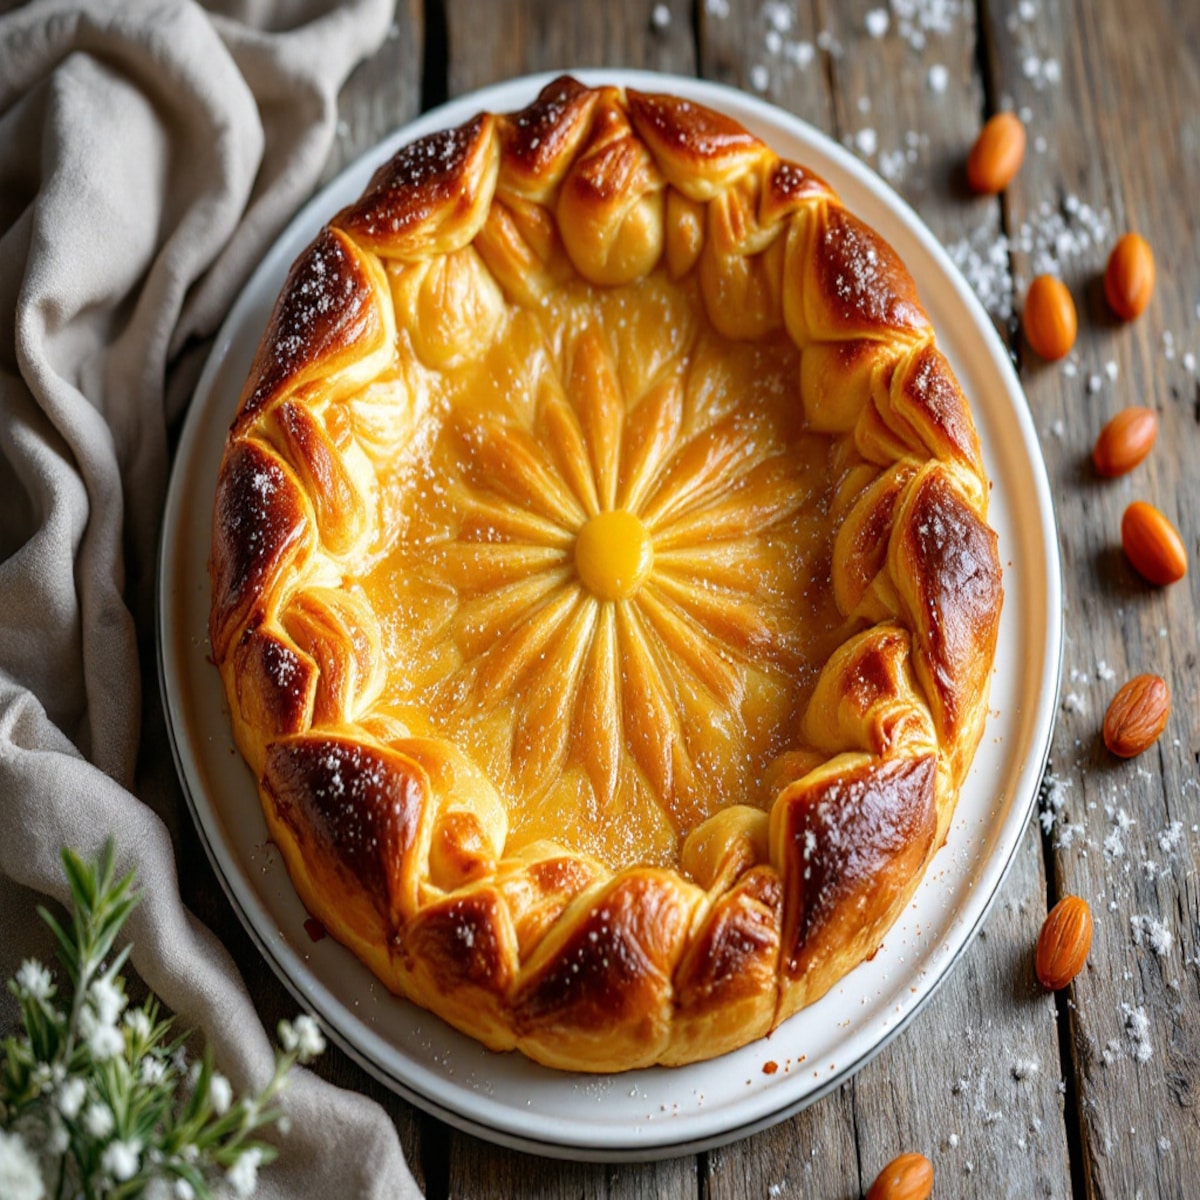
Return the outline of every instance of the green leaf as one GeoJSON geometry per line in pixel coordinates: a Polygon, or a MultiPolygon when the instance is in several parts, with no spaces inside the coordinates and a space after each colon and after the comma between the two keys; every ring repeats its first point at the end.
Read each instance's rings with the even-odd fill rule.
{"type": "Polygon", "coordinates": [[[233,1135],[243,1134],[253,1125],[246,1127],[246,1109],[240,1100],[235,1100],[225,1114],[205,1126],[196,1140],[198,1145],[206,1147],[225,1142],[225,1139],[233,1139],[234,1145],[238,1139],[233,1135]]]}
{"type": "MultiPolygon", "coordinates": [[[[58,953],[72,985],[57,1000],[71,1011],[68,1019],[48,1000],[20,996],[14,983],[8,989],[19,997],[26,1037],[5,1039],[0,1064],[0,1124],[10,1123],[36,1108],[42,1112],[48,1103],[34,1082],[45,1076],[46,1064],[57,1064],[86,1083],[90,1098],[102,1100],[112,1110],[115,1136],[134,1140],[163,1154],[161,1163],[146,1161],[136,1177],[115,1187],[104,1185],[108,1200],[135,1200],[153,1179],[186,1180],[199,1200],[212,1200],[213,1189],[205,1178],[254,1149],[264,1166],[276,1158],[277,1148],[254,1138],[255,1131],[277,1123],[282,1113],[275,1103],[294,1056],[277,1055],[275,1072],[259,1096],[238,1098],[223,1115],[214,1114],[212,1103],[213,1055],[204,1047],[193,1087],[186,1086],[186,1072],[175,1069],[174,1056],[186,1047],[189,1034],[174,1035],[174,1017],[162,1017],[159,1001],[151,994],[142,1005],[147,1033],[125,1032],[125,1052],[98,1064],[85,1041],[78,1040],[76,1023],[88,987],[99,973],[123,993],[132,946],[127,943],[105,964],[132,910],[141,900],[133,872],[115,878],[115,847],[110,839],[90,862],[68,847],[61,854],[70,894],[69,922],[44,909],[37,910],[58,943],[58,953]],[[155,1082],[142,1075],[148,1062],[162,1073],[155,1082]],[[187,1164],[177,1156],[185,1152],[199,1155],[187,1164]]],[[[70,1185],[89,1200],[99,1196],[101,1154],[110,1139],[89,1137],[80,1121],[66,1120],[70,1185]]]]}
{"type": "Polygon", "coordinates": [[[27,1042],[11,1036],[4,1041],[5,1055],[3,1089],[5,1101],[14,1110],[13,1117],[17,1116],[30,1101],[36,1098],[38,1093],[32,1082],[32,1072],[36,1061],[27,1042]]]}
{"type": "Polygon", "coordinates": [[[37,1060],[49,1063],[55,1059],[60,1041],[60,1032],[55,1013],[44,1001],[30,997],[21,998],[21,1006],[26,1031],[33,1054],[37,1060]]]}
{"type": "MultiPolygon", "coordinates": [[[[91,957],[97,961],[103,960],[109,952],[114,941],[140,897],[131,896],[114,905],[91,935],[92,946],[91,957]]],[[[129,950],[125,950],[126,957],[129,950]]]]}
{"type": "Polygon", "coordinates": [[[112,895],[120,897],[129,895],[133,902],[138,903],[141,894],[133,891],[136,872],[132,868],[126,875],[121,878],[111,890],[112,895]]]}
{"type": "Polygon", "coordinates": [[[64,847],[61,855],[74,907],[82,913],[88,913],[94,908],[96,899],[96,882],[92,870],[80,857],[77,853],[69,848],[64,847]]]}
{"type": "Polygon", "coordinates": [[[104,974],[104,978],[111,982],[115,981],[119,973],[127,961],[132,950],[132,943],[127,943],[118,953],[111,964],[109,965],[104,974]]]}
{"type": "Polygon", "coordinates": [[[210,1200],[213,1194],[201,1172],[193,1164],[179,1163],[173,1167],[174,1172],[177,1176],[186,1180],[194,1189],[197,1200],[210,1200]]]}
{"type": "Polygon", "coordinates": [[[115,855],[114,840],[110,837],[104,843],[97,857],[94,870],[97,883],[98,892],[108,891],[111,884],[115,855]]]}
{"type": "Polygon", "coordinates": [[[66,933],[56,918],[43,906],[38,906],[37,911],[44,923],[49,927],[59,944],[59,957],[73,984],[77,985],[79,977],[79,958],[77,940],[66,933]]]}

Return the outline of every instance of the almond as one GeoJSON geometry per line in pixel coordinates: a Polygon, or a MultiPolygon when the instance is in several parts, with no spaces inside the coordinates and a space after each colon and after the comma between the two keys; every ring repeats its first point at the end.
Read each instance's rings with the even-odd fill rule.
{"type": "Polygon", "coordinates": [[[1123,475],[1141,463],[1152,449],[1157,436],[1158,418],[1154,410],[1136,406],[1127,408],[1118,413],[1103,427],[1093,449],[1093,460],[1098,474],[1110,477],[1123,475]]]}
{"type": "Polygon", "coordinates": [[[1107,709],[1102,730],[1104,742],[1112,753],[1123,758],[1133,757],[1148,749],[1164,730],[1170,713],[1170,692],[1165,680],[1155,675],[1143,674],[1133,678],[1119,689],[1107,709]]]}
{"type": "Polygon", "coordinates": [[[1164,585],[1176,582],[1187,573],[1187,552],[1178,531],[1158,509],[1143,501],[1135,501],[1128,506],[1122,518],[1121,531],[1122,544],[1127,557],[1137,572],[1150,583],[1164,585]]]}
{"type": "Polygon", "coordinates": [[[982,128],[969,153],[966,166],[968,184],[974,192],[994,195],[1007,187],[1019,170],[1023,160],[1026,144],[1026,131],[1020,120],[1011,111],[994,115],[982,128]]]}
{"type": "Polygon", "coordinates": [[[1045,919],[1038,940],[1035,959],[1035,969],[1039,981],[1047,990],[1056,991],[1066,986],[1079,974],[1085,964],[1092,940],[1093,924],[1089,906],[1085,900],[1076,896],[1065,896],[1055,905],[1045,919]]]}
{"type": "Polygon", "coordinates": [[[917,1153],[906,1153],[890,1161],[879,1174],[867,1194],[866,1200],[927,1200],[932,1191],[934,1174],[932,1163],[924,1155],[917,1153]]]}
{"type": "Polygon", "coordinates": [[[1155,264],[1153,254],[1147,242],[1137,234],[1127,233],[1120,238],[1112,249],[1106,267],[1104,278],[1105,295],[1111,308],[1118,317],[1126,321],[1134,319],[1144,311],[1152,295],[1155,281],[1155,264]]]}
{"type": "Polygon", "coordinates": [[[1070,351],[1074,343],[1077,330],[1077,319],[1075,307],[1069,291],[1061,281],[1049,275],[1040,275],[1033,280],[1027,293],[1022,319],[1026,337],[1030,345],[1041,358],[1048,361],[1060,359],[1070,351]]]}

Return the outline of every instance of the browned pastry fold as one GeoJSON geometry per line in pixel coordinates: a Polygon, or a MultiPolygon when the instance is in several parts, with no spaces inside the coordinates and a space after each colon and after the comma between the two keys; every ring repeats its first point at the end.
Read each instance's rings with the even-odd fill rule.
{"type": "Polygon", "coordinates": [[[812,172],[779,156],[731,119],[688,100],[561,79],[517,115],[486,115],[405,146],[293,265],[254,362],[225,448],[214,508],[210,634],[239,746],[257,779],[266,820],[304,904],[389,986],[485,1043],[567,1070],[608,1071],[710,1058],[757,1038],[820,996],[878,947],[941,845],[983,728],[1002,597],[996,538],[986,523],[988,486],[969,406],[940,351],[905,264],[812,172]],[[452,479],[423,468],[427,558],[387,569],[415,518],[397,498],[395,465],[420,441],[440,377],[476,389],[439,434],[465,464],[452,479]],[[602,836],[617,840],[642,797],[660,806],[646,836],[666,852],[611,863],[572,826],[591,811],[602,836]],[[770,412],[722,410],[722,379],[751,379],[761,345],[790,396],[770,412]],[[796,572],[810,572],[836,634],[811,662],[781,622],[790,604],[818,605],[796,572]],[[406,662],[443,708],[416,712],[395,663],[398,620],[447,631],[406,662]],[[396,613],[373,570],[405,587],[433,563],[436,585],[396,613]],[[624,540],[587,557],[582,529],[620,509],[624,540]],[[630,330],[600,322],[607,296],[660,313],[630,330]],[[528,322],[561,310],[565,332],[536,341],[528,322]],[[748,773],[713,755],[724,744],[759,756],[748,773]],[[450,502],[463,505],[450,541],[435,526],[450,502]],[[801,463],[786,447],[801,434],[815,450],[801,463]],[[716,352],[744,357],[728,378],[716,352]],[[698,424],[697,395],[718,415],[698,424]],[[498,361],[499,383],[477,364],[498,361]]]}

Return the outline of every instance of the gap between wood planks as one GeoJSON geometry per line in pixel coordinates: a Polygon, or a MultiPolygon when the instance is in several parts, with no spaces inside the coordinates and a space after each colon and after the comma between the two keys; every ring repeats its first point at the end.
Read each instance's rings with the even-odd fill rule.
{"type": "Polygon", "coordinates": [[[423,0],[424,34],[423,53],[421,66],[420,105],[421,112],[425,112],[448,101],[448,81],[449,59],[448,28],[445,0],[423,0]]]}

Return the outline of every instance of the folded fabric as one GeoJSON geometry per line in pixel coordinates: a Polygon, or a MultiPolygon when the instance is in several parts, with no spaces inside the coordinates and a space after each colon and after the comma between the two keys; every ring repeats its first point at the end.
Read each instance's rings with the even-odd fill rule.
{"type": "MultiPolygon", "coordinates": [[[[136,868],[144,899],[127,927],[137,972],[183,1020],[203,1031],[238,1088],[261,1088],[272,1071],[271,1043],[227,953],[181,904],[171,839],[148,799],[175,818],[180,795],[133,795],[143,706],[140,680],[152,644],[154,559],[168,468],[168,434],[179,415],[170,373],[182,350],[210,336],[257,257],[312,187],[333,143],[337,91],[354,64],[381,44],[391,16],[390,0],[226,0],[209,11],[185,0],[43,0],[0,18],[0,831],[0,969],[6,978],[38,939],[29,890],[66,896],[58,852],[65,843],[91,855],[113,835],[123,869],[136,868]]],[[[375,1103],[298,1071],[283,1101],[292,1123],[279,1159],[262,1177],[259,1194],[278,1197],[416,1196],[392,1121],[375,1103]]]]}

